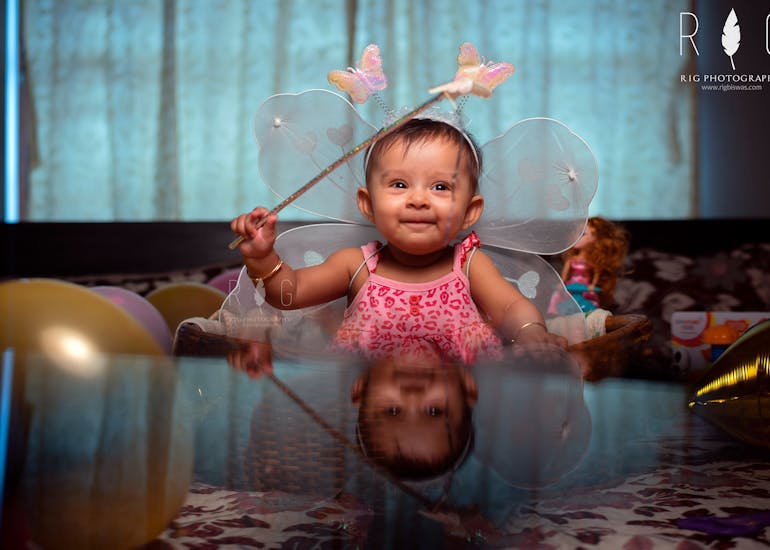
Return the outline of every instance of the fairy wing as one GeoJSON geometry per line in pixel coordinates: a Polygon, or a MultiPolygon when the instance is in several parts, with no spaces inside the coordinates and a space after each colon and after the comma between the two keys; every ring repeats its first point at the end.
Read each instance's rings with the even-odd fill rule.
{"type": "Polygon", "coordinates": [[[550,264],[538,255],[511,250],[505,250],[482,245],[482,250],[487,254],[505,279],[514,286],[529,300],[534,304],[544,317],[550,331],[566,337],[570,343],[580,342],[586,338],[585,319],[583,312],[567,290],[559,274],[550,264]],[[551,304],[558,304],[558,309],[551,304]]]}
{"type": "MultiPolygon", "coordinates": [[[[495,264],[504,278],[513,285],[539,309],[547,319],[556,316],[571,316],[578,313],[577,327],[582,330],[584,326],[582,311],[566,289],[560,275],[549,263],[539,256],[531,253],[499,249],[483,245],[483,250],[495,264]],[[558,313],[548,311],[555,293],[563,303],[558,313]]],[[[280,257],[294,268],[306,267],[322,263],[332,253],[342,248],[351,247],[358,247],[375,240],[381,240],[381,236],[373,226],[338,223],[323,223],[300,226],[283,233],[277,238],[275,248],[280,257]]]]}
{"type": "MultiPolygon", "coordinates": [[[[279,310],[266,303],[260,289],[256,288],[243,267],[235,287],[227,297],[218,315],[228,335],[246,339],[264,340],[268,330],[272,342],[277,348],[313,352],[326,348],[340,323],[347,303],[347,296],[329,303],[296,310],[279,310]]],[[[484,251],[497,266],[501,274],[539,309],[551,327],[553,322],[558,332],[572,341],[582,341],[585,333],[584,316],[579,306],[567,291],[559,275],[548,262],[534,254],[484,247],[484,251]],[[555,295],[561,303],[558,314],[549,311],[549,306],[555,295]]],[[[380,237],[375,227],[343,223],[324,223],[300,226],[280,234],[275,242],[275,250],[285,262],[295,268],[300,268],[320,264],[334,252],[345,247],[359,247],[380,237]]],[[[290,300],[292,289],[286,288],[286,299],[290,300]]]]}
{"type": "MultiPolygon", "coordinates": [[[[294,310],[279,310],[264,301],[264,291],[255,287],[244,266],[234,288],[228,295],[219,311],[218,319],[222,324],[227,335],[243,339],[264,340],[268,332],[274,347],[284,350],[316,352],[325,348],[341,320],[347,301],[346,296],[325,304],[294,310]]],[[[332,253],[342,248],[361,246],[380,237],[374,227],[345,223],[325,223],[300,226],[282,233],[276,238],[275,251],[286,263],[294,268],[308,267],[322,263],[332,253]]],[[[290,300],[294,289],[286,288],[283,298],[290,300]]]]}
{"type": "Polygon", "coordinates": [[[343,248],[357,247],[382,238],[374,226],[343,223],[320,223],[300,226],[281,233],[276,240],[275,249],[279,256],[287,263],[295,268],[307,267],[319,264],[326,260],[330,254],[343,248]]]}
{"type": "MultiPolygon", "coordinates": [[[[588,206],[596,190],[598,172],[594,156],[587,144],[561,122],[546,118],[534,118],[521,121],[483,147],[486,169],[481,179],[481,191],[486,200],[485,213],[475,228],[485,245],[542,254],[555,254],[567,249],[580,237],[588,214],[588,206]]],[[[347,153],[355,151],[378,130],[365,121],[348,101],[335,93],[323,90],[312,90],[298,94],[282,94],[271,97],[260,107],[255,118],[255,135],[260,148],[259,163],[263,180],[280,199],[290,197],[304,183],[322,174],[324,180],[296,199],[293,204],[306,212],[332,220],[356,223],[367,223],[355,204],[356,189],[365,184],[362,155],[355,155],[335,170],[328,170],[328,166],[347,153]]],[[[459,70],[489,69],[495,72],[497,65],[484,64],[473,45],[466,43],[461,48],[458,60],[459,70]]],[[[379,69],[379,51],[370,50],[363,55],[358,72],[376,76],[379,69]]]]}
{"type": "Polygon", "coordinates": [[[561,122],[547,118],[531,118],[518,122],[502,135],[486,143],[482,149],[487,164],[481,178],[480,188],[485,200],[484,212],[475,229],[484,244],[510,249],[545,254],[556,254],[570,248],[581,235],[588,215],[588,207],[596,191],[598,180],[598,169],[595,156],[586,142],[561,122]]]}
{"type": "MultiPolygon", "coordinates": [[[[336,93],[319,89],[296,94],[278,94],[267,99],[259,108],[254,119],[254,134],[260,150],[258,159],[260,173],[264,182],[279,199],[284,199],[375,133],[378,129],[365,121],[348,101],[336,93]]],[[[337,169],[329,171],[323,179],[291,204],[305,212],[333,220],[354,223],[365,223],[365,219],[358,210],[354,200],[357,188],[364,185],[363,155],[355,155],[337,169]]]]}

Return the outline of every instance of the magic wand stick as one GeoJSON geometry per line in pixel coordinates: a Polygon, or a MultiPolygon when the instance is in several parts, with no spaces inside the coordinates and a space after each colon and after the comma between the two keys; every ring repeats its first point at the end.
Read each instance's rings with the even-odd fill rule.
{"type": "MultiPolygon", "coordinates": [[[[445,91],[432,97],[390,124],[385,126],[330,164],[310,180],[282,201],[256,223],[255,229],[261,228],[269,216],[277,213],[294,201],[335,170],[360,152],[368,147],[375,141],[402,126],[410,120],[436,103],[444,97],[451,97],[445,91]]],[[[239,236],[229,244],[229,249],[234,250],[245,238],[239,236]]]]}

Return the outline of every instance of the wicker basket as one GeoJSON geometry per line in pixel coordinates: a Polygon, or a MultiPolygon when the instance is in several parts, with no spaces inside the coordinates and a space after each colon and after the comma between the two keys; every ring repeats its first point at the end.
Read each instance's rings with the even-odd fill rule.
{"type": "Polygon", "coordinates": [[[583,378],[588,381],[597,381],[607,377],[616,377],[623,376],[631,364],[639,355],[643,344],[649,339],[653,327],[652,323],[646,316],[637,314],[607,316],[605,323],[606,334],[596,338],[570,346],[568,349],[579,362],[583,368],[583,378]]]}

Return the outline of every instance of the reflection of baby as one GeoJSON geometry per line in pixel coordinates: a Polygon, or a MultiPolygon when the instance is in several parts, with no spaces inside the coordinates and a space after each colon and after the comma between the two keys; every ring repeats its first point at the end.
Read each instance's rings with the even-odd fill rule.
{"type": "Polygon", "coordinates": [[[477,398],[477,389],[475,381],[467,369],[453,364],[418,366],[410,362],[398,362],[390,360],[376,363],[355,381],[351,390],[352,401],[359,409],[357,430],[361,449],[368,458],[394,475],[404,480],[422,480],[436,477],[457,467],[467,455],[472,439],[472,410],[477,398]]]}

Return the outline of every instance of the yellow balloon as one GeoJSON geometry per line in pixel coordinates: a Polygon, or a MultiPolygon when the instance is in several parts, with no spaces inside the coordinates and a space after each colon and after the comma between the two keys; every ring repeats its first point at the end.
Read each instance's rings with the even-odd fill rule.
{"type": "Polygon", "coordinates": [[[185,499],[192,474],[192,435],[184,403],[177,388],[176,368],[149,332],[120,306],[84,287],[43,278],[0,283],[0,350],[10,349],[14,362],[8,461],[10,465],[9,494],[22,497],[27,533],[42,548],[132,548],[154,539],[177,513],[185,499]]]}
{"type": "Polygon", "coordinates": [[[166,321],[172,333],[175,334],[177,328],[182,321],[194,317],[208,317],[219,310],[226,297],[222,291],[205,284],[190,282],[168,284],[153,291],[146,296],[147,300],[157,308],[166,321]]]}
{"type": "Polygon", "coordinates": [[[100,353],[117,354],[163,355],[161,347],[143,326],[128,313],[109,300],[79,285],[50,279],[24,279],[0,283],[0,348],[13,348],[16,356],[32,351],[45,353],[55,360],[68,361],[73,365],[79,361],[85,364],[92,357],[100,353]]]}
{"type": "Polygon", "coordinates": [[[57,367],[46,361],[37,361],[31,354],[26,368],[23,400],[34,413],[29,417],[24,471],[19,483],[31,539],[42,549],[127,549],[139,547],[156,538],[179,512],[187,496],[191,480],[194,451],[191,406],[179,386],[176,370],[170,358],[155,356],[112,356],[105,368],[96,375],[85,377],[57,367]]]}

